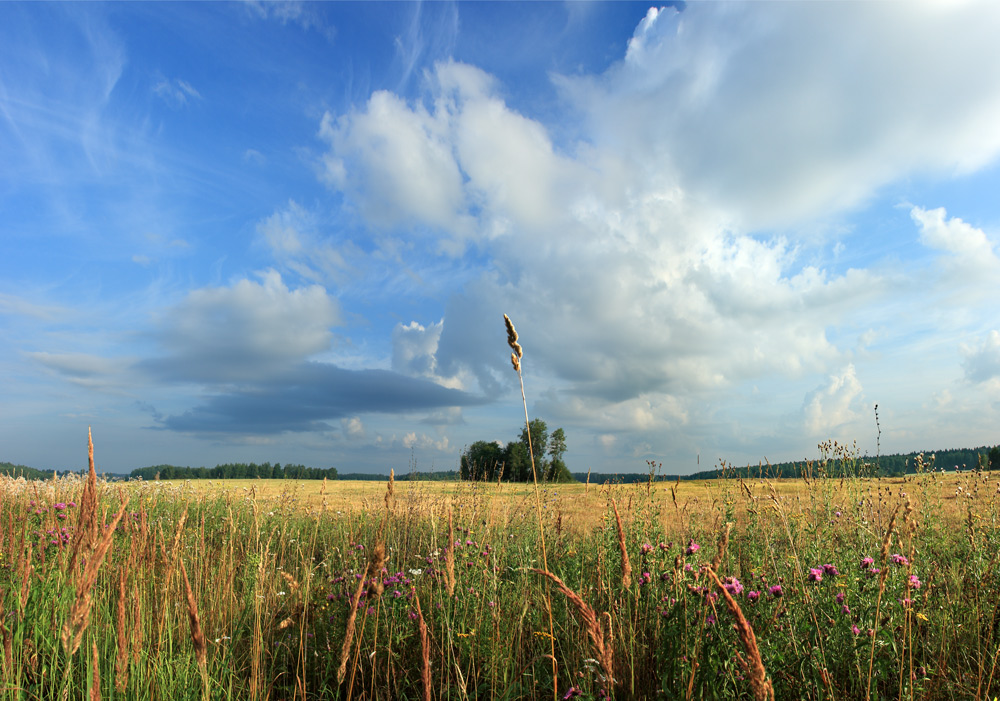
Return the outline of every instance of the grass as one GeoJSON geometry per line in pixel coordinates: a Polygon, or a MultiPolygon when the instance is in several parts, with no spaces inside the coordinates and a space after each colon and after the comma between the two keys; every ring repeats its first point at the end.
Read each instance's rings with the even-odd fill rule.
{"type": "Polygon", "coordinates": [[[108,483],[71,476],[43,482],[0,480],[0,699],[330,699],[705,698],[823,699],[993,699],[1000,691],[1000,579],[997,575],[999,477],[987,472],[943,473],[930,470],[902,479],[727,480],[629,485],[540,485],[537,506],[531,485],[397,482],[389,499],[383,483],[108,483]],[[544,532],[547,564],[543,562],[539,535],[544,532]]]}

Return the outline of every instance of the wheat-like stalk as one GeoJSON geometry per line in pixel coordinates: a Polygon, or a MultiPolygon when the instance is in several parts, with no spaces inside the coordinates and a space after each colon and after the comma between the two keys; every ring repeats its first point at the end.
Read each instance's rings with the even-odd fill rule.
{"type": "MultiPolygon", "coordinates": [[[[607,634],[602,627],[594,610],[574,591],[570,588],[557,576],[549,571],[533,568],[532,571],[547,577],[575,608],[583,623],[591,642],[592,648],[596,658],[600,664],[610,684],[614,684],[613,653],[609,623],[607,634]]],[[[609,621],[611,616],[605,615],[609,621]]]]}
{"type": "Polygon", "coordinates": [[[453,597],[456,583],[454,560],[454,549],[455,543],[452,510],[449,505],[448,518],[448,544],[445,553],[447,584],[448,593],[449,597],[453,597]]]}
{"type": "Polygon", "coordinates": [[[430,646],[428,634],[428,629],[423,616],[422,611],[418,597],[414,587],[413,596],[417,611],[419,632],[421,644],[421,678],[423,689],[423,701],[430,701],[432,684],[430,670],[430,646]]]}
{"type": "Polygon", "coordinates": [[[616,521],[617,534],[621,560],[622,576],[621,582],[623,589],[630,589],[632,582],[632,568],[628,554],[626,545],[626,541],[623,527],[616,502],[613,498],[611,501],[616,521]]]}
{"type": "Polygon", "coordinates": [[[119,694],[123,694],[128,682],[129,644],[128,639],[128,633],[126,623],[126,594],[127,570],[123,567],[119,573],[117,606],[116,613],[117,650],[115,668],[115,689],[119,694]]]}
{"type": "MultiPolygon", "coordinates": [[[[724,600],[727,607],[736,620],[736,630],[746,654],[745,660],[737,652],[738,658],[748,675],[753,693],[756,701],[769,701],[775,698],[774,691],[763,664],[755,634],[752,627],[745,617],[739,605],[719,579],[713,567],[707,570],[724,600]]],[[[725,532],[728,537],[728,527],[725,532]]]]}
{"type": "Polygon", "coordinates": [[[96,639],[92,643],[92,660],[93,674],[89,694],[90,701],[101,701],[102,698],[100,688],[100,659],[96,639]]]}
{"type": "Polygon", "coordinates": [[[188,577],[183,559],[180,563],[185,587],[187,605],[192,641],[194,646],[196,658],[203,684],[202,689],[202,698],[206,701],[209,697],[209,684],[207,670],[207,648],[205,636],[202,630],[196,602],[188,577]]]}
{"type": "Polygon", "coordinates": [[[717,544],[717,551],[711,564],[711,568],[717,571],[723,561],[728,546],[730,534],[733,524],[727,521],[717,544]]]}

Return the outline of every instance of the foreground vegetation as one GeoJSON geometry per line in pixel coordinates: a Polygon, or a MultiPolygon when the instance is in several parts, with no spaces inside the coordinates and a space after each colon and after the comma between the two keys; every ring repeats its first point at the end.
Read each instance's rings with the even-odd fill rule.
{"type": "Polygon", "coordinates": [[[689,491],[690,484],[578,485],[530,492],[495,483],[391,484],[357,508],[343,509],[332,490],[309,503],[293,491],[266,497],[255,485],[225,493],[188,485],[141,482],[119,486],[73,476],[42,482],[6,479],[0,485],[1,699],[573,698],[986,699],[998,694],[1000,603],[997,523],[1000,482],[983,470],[950,475],[924,468],[906,479],[716,480],[689,491]]]}

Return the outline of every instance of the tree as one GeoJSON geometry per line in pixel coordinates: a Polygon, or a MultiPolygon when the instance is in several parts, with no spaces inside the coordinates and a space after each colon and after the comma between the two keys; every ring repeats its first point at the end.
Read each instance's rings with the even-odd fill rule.
{"type": "Polygon", "coordinates": [[[466,480],[471,479],[480,479],[493,480],[497,478],[497,474],[504,462],[504,452],[496,442],[484,441],[477,441],[471,445],[461,457],[460,468],[461,478],[466,480]]]}
{"type": "Polygon", "coordinates": [[[549,447],[548,452],[553,462],[561,459],[563,454],[567,450],[565,434],[563,428],[557,428],[551,435],[549,441],[549,447]]]}
{"type": "MultiPolygon", "coordinates": [[[[535,419],[530,421],[529,425],[530,429],[530,453],[535,456],[536,469],[540,469],[544,467],[544,456],[546,453],[548,441],[548,431],[546,422],[540,419],[535,419]]],[[[529,433],[528,428],[522,428],[519,441],[524,444],[525,448],[529,448],[529,443],[528,439],[529,433]]]]}
{"type": "Polygon", "coordinates": [[[530,459],[526,445],[519,441],[513,441],[508,443],[504,451],[505,467],[505,477],[509,480],[521,482],[531,481],[532,476],[530,459]]]}
{"type": "Polygon", "coordinates": [[[551,461],[547,470],[545,478],[547,482],[567,483],[576,481],[561,458],[554,457],[551,461]]]}

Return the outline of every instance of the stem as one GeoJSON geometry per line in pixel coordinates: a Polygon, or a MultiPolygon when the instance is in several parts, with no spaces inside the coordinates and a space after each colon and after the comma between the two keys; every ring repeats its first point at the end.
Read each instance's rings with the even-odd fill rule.
{"type": "MultiPolygon", "coordinates": [[[[522,374],[519,368],[517,372],[519,378],[526,423],[526,431],[528,438],[529,456],[531,460],[534,496],[539,529],[544,569],[550,571],[548,565],[545,539],[537,481],[537,476],[531,438],[530,427],[522,374]]],[[[546,578],[546,605],[549,622],[549,636],[551,652],[553,679],[553,698],[558,699],[557,665],[554,644],[554,629],[551,605],[550,586],[546,578]]]]}

